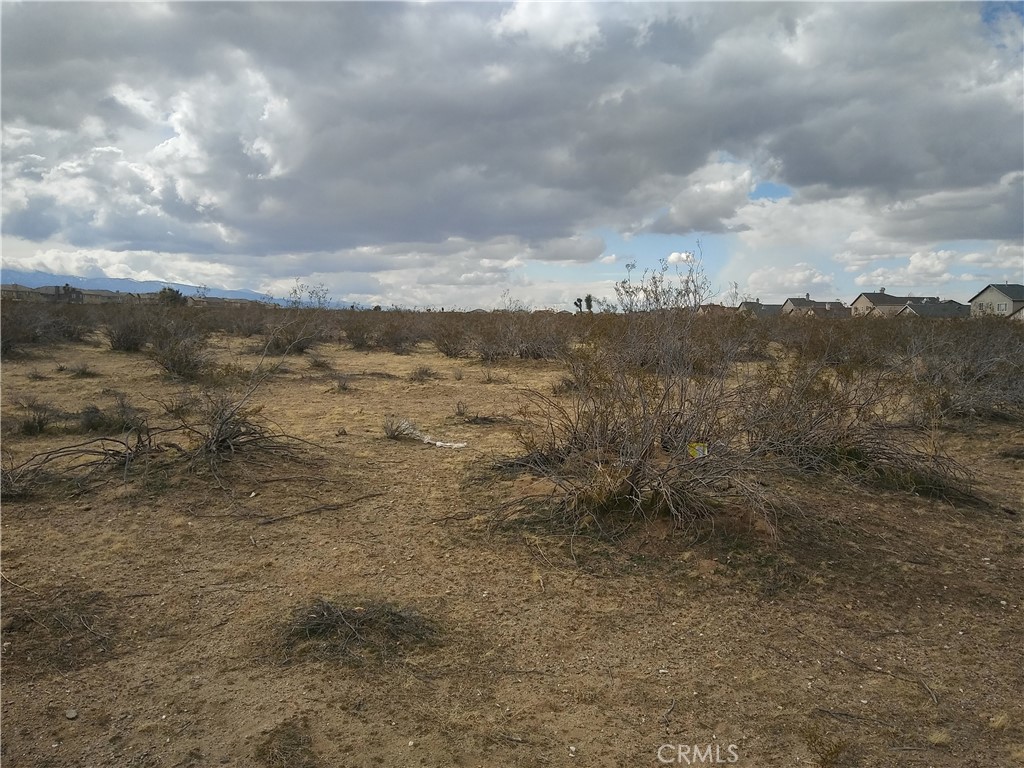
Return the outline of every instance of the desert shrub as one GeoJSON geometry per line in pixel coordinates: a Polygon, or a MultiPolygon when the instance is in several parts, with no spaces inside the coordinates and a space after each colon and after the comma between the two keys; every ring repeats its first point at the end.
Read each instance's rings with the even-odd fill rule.
{"type": "Polygon", "coordinates": [[[320,764],[312,747],[312,740],[306,719],[298,720],[294,719],[283,722],[270,731],[254,752],[256,759],[268,768],[316,768],[320,764]]]}
{"type": "Polygon", "coordinates": [[[70,342],[82,342],[97,328],[98,318],[92,307],[74,305],[60,304],[48,308],[40,329],[41,336],[48,340],[70,342]]]}
{"type": "Polygon", "coordinates": [[[865,368],[832,367],[819,362],[800,361],[769,366],[758,373],[757,385],[749,388],[742,404],[750,449],[775,459],[800,472],[838,474],[866,484],[930,496],[969,497],[971,474],[963,465],[936,449],[926,451],[915,445],[915,433],[899,428],[900,413],[906,400],[906,381],[901,374],[865,368]]]}
{"type": "Polygon", "coordinates": [[[575,530],[582,524],[614,527],[666,515],[683,529],[713,518],[724,507],[737,504],[756,511],[772,526],[773,503],[756,479],[757,463],[744,449],[742,432],[737,421],[728,417],[736,408],[739,392],[726,386],[724,379],[705,379],[615,367],[598,352],[581,378],[585,383],[558,399],[530,391],[522,416],[526,426],[518,432],[522,467],[552,480],[558,490],[555,517],[575,530]]]}
{"type": "MultiPolygon", "coordinates": [[[[761,466],[746,448],[742,421],[734,416],[745,393],[729,378],[730,358],[700,371],[692,340],[695,314],[684,302],[698,299],[701,281],[692,274],[670,276],[666,264],[661,271],[646,274],[639,282],[626,281],[619,289],[631,314],[590,323],[580,344],[560,356],[569,371],[557,397],[531,390],[526,394],[518,440],[522,454],[501,464],[516,466],[549,479],[557,489],[549,513],[573,531],[592,526],[611,531],[636,520],[667,516],[682,529],[713,519],[725,507],[738,506],[758,515],[772,529],[774,525],[774,503],[757,477],[761,466]]],[[[719,345],[717,354],[728,355],[741,345],[719,345]]]]}
{"type": "Polygon", "coordinates": [[[199,398],[198,405],[190,415],[181,419],[180,430],[192,439],[188,455],[188,466],[190,470],[208,469],[218,482],[222,481],[221,470],[226,463],[242,459],[257,460],[261,457],[277,460],[294,458],[293,441],[260,417],[261,408],[249,402],[260,382],[254,382],[245,393],[237,396],[224,392],[202,392],[199,398]]]}
{"type": "Polygon", "coordinates": [[[131,305],[122,305],[108,315],[103,330],[111,349],[115,351],[132,352],[139,352],[149,340],[151,326],[148,313],[144,307],[131,305]]]}
{"type": "Polygon", "coordinates": [[[27,414],[20,422],[19,431],[25,436],[35,436],[45,433],[50,427],[65,419],[65,414],[58,408],[50,403],[40,401],[34,397],[26,397],[18,403],[27,414]]]}
{"type": "Polygon", "coordinates": [[[492,313],[477,322],[471,345],[473,351],[483,362],[493,362],[513,357],[517,352],[511,336],[507,318],[492,313]]]}
{"type": "Polygon", "coordinates": [[[1024,327],[998,318],[975,318],[968,321],[937,321],[911,324],[913,333],[904,338],[901,348],[906,366],[918,386],[918,395],[913,402],[920,421],[931,419],[1024,419],[1024,327]]]}
{"type": "Polygon", "coordinates": [[[566,324],[558,323],[558,317],[548,312],[512,313],[506,320],[506,336],[509,346],[520,359],[538,360],[542,359],[553,360],[558,358],[568,349],[572,339],[570,330],[566,324]]]}
{"type": "Polygon", "coordinates": [[[68,371],[72,378],[95,378],[101,375],[84,362],[79,362],[68,367],[68,371]]]}
{"type": "Polygon", "coordinates": [[[30,305],[20,302],[7,301],[0,304],[0,356],[7,357],[26,346],[38,342],[41,337],[38,311],[30,305]]]}
{"type": "Polygon", "coordinates": [[[431,367],[424,365],[416,368],[409,376],[410,381],[418,383],[423,383],[430,380],[437,379],[441,377],[440,373],[431,367]]]}
{"type": "Polygon", "coordinates": [[[183,317],[171,317],[167,316],[156,325],[152,333],[152,344],[149,354],[152,360],[167,373],[186,381],[199,381],[208,370],[211,363],[206,336],[191,320],[183,317]]]}
{"type": "Polygon", "coordinates": [[[195,393],[188,389],[183,389],[165,401],[153,399],[160,407],[164,414],[176,420],[181,421],[196,411],[200,404],[201,398],[195,393]]]}
{"type": "Polygon", "coordinates": [[[406,419],[389,414],[385,418],[382,425],[385,435],[388,439],[399,440],[411,438],[415,438],[418,434],[418,429],[413,423],[406,419]]]}
{"type": "Polygon", "coordinates": [[[292,310],[287,313],[281,322],[277,324],[265,334],[265,350],[268,354],[277,355],[301,355],[313,348],[323,338],[323,330],[319,315],[313,310],[292,310]]]}
{"type": "Polygon", "coordinates": [[[374,347],[378,323],[378,314],[356,310],[346,310],[341,313],[338,323],[351,347],[356,350],[368,350],[374,347]]]}
{"type": "Polygon", "coordinates": [[[268,318],[268,313],[273,313],[272,309],[261,307],[249,307],[234,310],[230,315],[230,320],[227,330],[244,338],[249,338],[255,335],[266,333],[268,318]]]}
{"type": "Polygon", "coordinates": [[[307,660],[323,661],[361,666],[368,663],[385,663],[400,657],[414,648],[432,645],[438,640],[438,627],[416,611],[401,608],[390,603],[358,599],[331,602],[321,598],[296,610],[291,620],[281,633],[281,645],[285,663],[292,663],[307,660]]]}
{"type": "Polygon", "coordinates": [[[332,371],[333,367],[330,361],[320,357],[312,356],[308,362],[309,368],[315,371],[328,372],[332,371]]]}
{"type": "Polygon", "coordinates": [[[458,358],[467,354],[469,350],[471,339],[467,324],[464,316],[451,313],[444,313],[436,315],[430,331],[430,339],[439,353],[450,358],[458,358]]]}
{"type": "Polygon", "coordinates": [[[122,392],[114,392],[113,397],[114,403],[112,408],[102,409],[94,404],[86,406],[78,415],[78,426],[81,431],[87,433],[101,432],[105,434],[120,433],[136,430],[144,430],[146,426],[145,420],[137,409],[131,404],[127,395],[122,392]]]}
{"type": "Polygon", "coordinates": [[[406,355],[411,353],[424,336],[423,330],[415,313],[394,311],[386,313],[385,318],[378,329],[377,338],[377,345],[397,355],[406,355]]]}
{"type": "Polygon", "coordinates": [[[331,375],[330,379],[333,383],[332,388],[334,392],[340,393],[349,391],[351,388],[351,377],[347,374],[336,373],[331,375]]]}

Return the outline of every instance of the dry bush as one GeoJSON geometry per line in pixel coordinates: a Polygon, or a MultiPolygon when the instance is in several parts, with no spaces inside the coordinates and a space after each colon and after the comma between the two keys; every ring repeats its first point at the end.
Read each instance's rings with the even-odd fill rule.
{"type": "Polygon", "coordinates": [[[227,330],[231,333],[246,338],[265,333],[270,319],[275,311],[273,308],[260,306],[256,307],[249,306],[232,310],[227,330]]]}
{"type": "Polygon", "coordinates": [[[330,361],[320,357],[314,356],[309,359],[308,364],[309,368],[316,371],[329,372],[333,371],[333,366],[330,361]]]}
{"type": "Polygon", "coordinates": [[[750,450],[765,454],[800,472],[836,474],[874,486],[931,496],[966,499],[971,497],[971,472],[963,465],[934,447],[928,451],[916,446],[921,437],[899,425],[908,391],[905,377],[898,372],[847,366],[838,368],[805,360],[766,366],[757,374],[756,385],[749,388],[743,406],[750,450]]]}
{"type": "Polygon", "coordinates": [[[464,356],[470,351],[471,337],[465,315],[451,313],[441,313],[434,316],[429,333],[429,338],[439,353],[449,358],[459,358],[464,356]]]}
{"type": "Polygon", "coordinates": [[[62,421],[66,418],[66,414],[54,405],[50,403],[44,402],[33,396],[28,396],[19,401],[18,405],[28,413],[20,422],[19,427],[20,433],[27,436],[35,436],[43,434],[51,427],[62,421]]]}
{"type": "Polygon", "coordinates": [[[180,315],[174,316],[167,313],[158,318],[151,336],[152,345],[148,354],[154,362],[168,374],[188,382],[200,381],[210,370],[211,362],[206,333],[199,328],[192,319],[180,315]]]}
{"type": "Polygon", "coordinates": [[[666,516],[682,529],[713,519],[726,508],[741,508],[774,530],[775,505],[765,487],[758,481],[759,459],[746,450],[742,421],[736,417],[743,391],[728,379],[732,355],[741,345],[716,343],[714,353],[723,357],[713,365],[703,364],[702,333],[690,304],[701,300],[703,283],[692,273],[670,277],[666,264],[662,270],[621,286],[626,306],[636,308],[628,315],[592,322],[583,343],[562,356],[569,374],[557,397],[528,390],[518,440],[524,454],[510,462],[551,480],[556,489],[554,517],[575,531],[588,527],[617,528],[637,520],[666,516]]]}
{"type": "Polygon", "coordinates": [[[925,422],[934,417],[941,419],[998,419],[1018,421],[1024,419],[1024,327],[1019,323],[1008,322],[1001,318],[973,318],[965,321],[938,321],[907,324],[912,332],[907,334],[901,347],[906,365],[918,385],[917,417],[925,422]]]}
{"type": "Polygon", "coordinates": [[[726,387],[724,381],[612,368],[599,358],[602,373],[588,373],[590,384],[558,399],[535,392],[526,393],[527,403],[521,416],[528,425],[517,434],[525,453],[518,461],[525,468],[551,480],[559,491],[555,516],[575,530],[583,526],[622,528],[637,520],[668,516],[681,529],[714,519],[724,508],[739,507],[758,515],[769,528],[774,528],[774,505],[765,487],[757,479],[757,460],[743,449],[740,425],[728,415],[736,409],[738,393],[726,387]]]}
{"type": "Polygon", "coordinates": [[[263,349],[268,355],[300,355],[310,350],[323,339],[324,331],[320,312],[316,310],[293,309],[288,311],[281,322],[274,325],[265,335],[263,349]]]}
{"type": "Polygon", "coordinates": [[[284,664],[313,660],[361,666],[368,663],[387,663],[400,657],[414,648],[433,645],[437,640],[439,632],[436,624],[415,611],[401,608],[390,603],[350,598],[333,602],[320,598],[309,605],[298,608],[280,634],[279,646],[284,664]]]}
{"type": "Polygon", "coordinates": [[[149,314],[144,307],[132,305],[123,305],[117,307],[109,314],[103,327],[103,332],[107,339],[111,349],[115,351],[132,352],[139,352],[149,340],[151,326],[149,314]]]}
{"type": "Polygon", "coordinates": [[[221,392],[202,392],[199,397],[199,404],[194,413],[180,420],[179,430],[191,440],[187,453],[189,471],[208,470],[219,485],[223,486],[222,471],[226,463],[239,460],[271,466],[283,459],[294,459],[296,439],[285,434],[260,417],[261,407],[250,404],[250,400],[262,379],[240,395],[221,392]]]}
{"type": "Polygon", "coordinates": [[[99,432],[107,434],[135,431],[144,431],[147,427],[146,421],[138,410],[131,404],[127,395],[122,392],[111,392],[114,404],[112,409],[105,410],[94,404],[86,406],[78,415],[78,428],[81,432],[90,433],[99,432]]]}
{"type": "Polygon", "coordinates": [[[98,328],[98,317],[93,307],[67,304],[57,304],[45,309],[39,331],[41,337],[45,340],[60,342],[84,342],[90,334],[98,328]]]}
{"type": "Polygon", "coordinates": [[[556,315],[549,312],[528,312],[518,309],[499,313],[498,319],[499,325],[502,331],[502,341],[507,356],[535,360],[545,359],[550,360],[559,359],[569,348],[573,339],[571,327],[556,315]]]}
{"type": "Polygon", "coordinates": [[[68,371],[72,378],[96,378],[102,375],[93,369],[85,362],[79,362],[68,367],[68,371]]]}
{"type": "Polygon", "coordinates": [[[20,585],[12,589],[5,585],[3,620],[3,663],[5,676],[26,676],[63,674],[111,659],[115,647],[116,619],[119,615],[103,592],[64,587],[53,590],[30,590],[20,585]]]}
{"type": "Polygon", "coordinates": [[[379,325],[379,313],[375,313],[357,310],[345,310],[340,313],[338,323],[351,347],[356,350],[368,350],[373,348],[376,342],[377,329],[379,325]]]}
{"type": "Polygon", "coordinates": [[[387,311],[377,331],[377,345],[381,348],[389,351],[397,355],[404,355],[411,354],[419,342],[425,339],[426,335],[417,313],[398,311],[387,311]]]}
{"type": "Polygon", "coordinates": [[[17,464],[12,457],[5,462],[3,477],[5,496],[26,498],[45,491],[79,493],[109,482],[116,476],[126,483],[136,467],[146,468],[154,457],[162,453],[162,448],[154,442],[152,430],[144,429],[125,433],[118,437],[102,436],[35,454],[17,464]]]}
{"type": "Polygon", "coordinates": [[[417,437],[418,431],[416,425],[406,419],[389,414],[385,418],[383,422],[383,431],[388,439],[399,440],[413,438],[417,437]]]}
{"type": "Polygon", "coordinates": [[[424,383],[430,380],[439,379],[441,378],[441,374],[431,367],[424,365],[416,368],[409,376],[410,381],[417,383],[424,383]]]}
{"type": "Polygon", "coordinates": [[[30,305],[20,302],[5,301],[0,306],[0,356],[6,358],[28,346],[39,341],[41,337],[39,319],[39,311],[30,305]]]}
{"type": "Polygon", "coordinates": [[[304,718],[300,720],[288,720],[275,727],[259,745],[255,753],[255,758],[268,768],[315,768],[319,765],[317,757],[312,747],[312,738],[309,733],[308,723],[304,718]]]}

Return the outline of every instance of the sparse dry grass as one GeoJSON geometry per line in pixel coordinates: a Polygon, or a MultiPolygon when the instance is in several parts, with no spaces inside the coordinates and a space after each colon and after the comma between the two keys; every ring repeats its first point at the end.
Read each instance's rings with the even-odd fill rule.
{"type": "Polygon", "coordinates": [[[319,598],[308,605],[298,608],[281,634],[281,659],[286,663],[314,660],[362,666],[370,662],[384,664],[391,662],[415,647],[428,646],[438,641],[438,630],[435,624],[415,611],[384,602],[355,598],[331,601],[319,598]]]}

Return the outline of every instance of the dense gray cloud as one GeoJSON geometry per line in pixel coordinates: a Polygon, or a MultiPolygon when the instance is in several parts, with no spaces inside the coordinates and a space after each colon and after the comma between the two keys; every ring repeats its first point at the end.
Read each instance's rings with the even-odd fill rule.
{"type": "MultiPolygon", "coordinates": [[[[779,217],[798,219],[855,205],[859,219],[835,222],[845,240],[897,244],[878,254],[828,240],[835,256],[856,251],[863,262],[927,251],[938,241],[972,239],[1014,244],[1022,239],[1022,87],[1019,15],[987,15],[973,4],[491,4],[306,3],[24,4],[2,5],[3,234],[30,241],[61,240],[74,249],[182,254],[185,260],[231,265],[236,275],[273,284],[285,264],[295,274],[381,272],[371,287],[420,285],[422,276],[389,281],[383,273],[412,269],[455,286],[491,277],[513,283],[527,262],[597,263],[604,245],[589,233],[600,228],[635,234],[742,233],[751,244],[773,241],[779,217]],[[749,201],[759,179],[788,184],[797,194],[783,210],[749,201]]],[[[754,268],[761,276],[787,274],[778,263],[754,268]]]]}

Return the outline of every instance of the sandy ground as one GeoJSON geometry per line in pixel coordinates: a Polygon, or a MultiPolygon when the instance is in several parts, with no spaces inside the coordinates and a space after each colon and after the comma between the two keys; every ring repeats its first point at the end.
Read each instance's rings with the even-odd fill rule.
{"type": "MultiPolygon", "coordinates": [[[[782,518],[779,543],[726,526],[696,542],[655,524],[617,544],[530,525],[493,525],[492,509],[528,482],[501,480],[482,471],[501,453],[514,453],[517,405],[524,386],[547,390],[563,373],[555,364],[522,362],[491,366],[445,359],[423,345],[409,357],[323,345],[316,354],[350,378],[343,392],[306,358],[291,358],[253,397],[282,431],[315,444],[296,444],[294,460],[228,464],[222,489],[207,475],[174,471],[173,456],[122,484],[117,477],[85,494],[59,485],[36,497],[4,500],[2,524],[3,602],[2,754],[4,766],[545,766],[653,766],[705,762],[708,755],[741,766],[1024,766],[1024,459],[1001,455],[1024,446],[1021,426],[1001,424],[942,434],[942,439],[977,472],[985,504],[971,507],[826,483],[792,485],[787,491],[801,511],[782,518]],[[295,612],[320,597],[348,607],[379,600],[414,612],[437,625],[437,642],[361,666],[317,660],[282,664],[280,638],[295,612]],[[456,449],[386,439],[381,425],[388,414],[409,419],[426,435],[467,446],[456,449]],[[415,384],[408,375],[425,365],[440,377],[415,384]],[[497,417],[489,423],[468,423],[467,416],[497,417]]],[[[28,396],[69,411],[111,404],[111,390],[123,391],[156,422],[160,406],[180,390],[145,358],[78,343],[37,351],[3,364],[3,448],[17,459],[87,438],[58,430],[29,438],[17,430],[28,396]],[[56,367],[83,362],[99,375],[80,379],[56,367]]],[[[251,368],[259,360],[238,340],[220,339],[217,356],[251,368]]]]}

